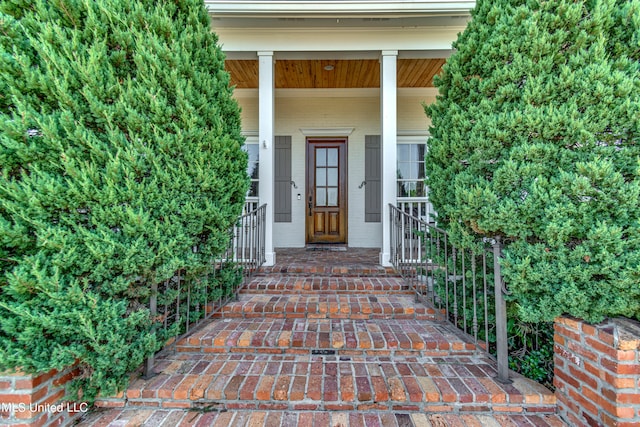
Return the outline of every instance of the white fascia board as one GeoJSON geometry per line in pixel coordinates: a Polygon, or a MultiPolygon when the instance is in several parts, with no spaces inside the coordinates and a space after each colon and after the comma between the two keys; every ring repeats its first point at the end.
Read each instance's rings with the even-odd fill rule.
{"type": "Polygon", "coordinates": [[[447,27],[423,28],[377,28],[324,29],[320,28],[308,29],[295,29],[291,28],[281,29],[245,28],[214,28],[224,52],[253,52],[270,49],[276,52],[319,52],[334,51],[345,52],[352,51],[356,52],[389,50],[410,51],[450,50],[459,33],[463,31],[465,27],[447,27]]]}
{"type": "Polygon", "coordinates": [[[369,0],[353,1],[255,1],[230,0],[205,0],[205,4],[212,15],[217,16],[237,17],[242,16],[283,17],[314,17],[375,16],[396,17],[419,16],[438,14],[447,14],[466,15],[475,5],[475,1],[461,0],[451,0],[447,1],[433,0],[420,1],[410,0],[384,1],[369,0]]]}

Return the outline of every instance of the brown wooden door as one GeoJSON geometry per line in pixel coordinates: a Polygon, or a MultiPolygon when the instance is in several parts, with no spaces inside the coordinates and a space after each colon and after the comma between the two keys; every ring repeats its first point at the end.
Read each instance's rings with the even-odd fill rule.
{"type": "Polygon", "coordinates": [[[306,190],[307,218],[306,225],[307,243],[346,243],[347,225],[346,144],[346,139],[342,138],[321,139],[307,138],[307,186],[306,190]]]}

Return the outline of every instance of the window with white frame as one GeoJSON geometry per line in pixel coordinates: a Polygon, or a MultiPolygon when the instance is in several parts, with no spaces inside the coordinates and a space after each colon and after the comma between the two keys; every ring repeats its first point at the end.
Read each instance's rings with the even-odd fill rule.
{"type": "Polygon", "coordinates": [[[433,209],[428,200],[428,190],[424,181],[426,176],[425,171],[426,137],[421,136],[419,137],[399,137],[397,144],[397,197],[398,207],[407,213],[424,220],[430,222],[434,221],[434,214],[433,209]]]}
{"type": "Polygon", "coordinates": [[[426,145],[425,143],[398,143],[397,148],[397,192],[398,198],[417,198],[426,197],[424,181],[425,177],[424,160],[426,145]]]}
{"type": "Polygon", "coordinates": [[[259,145],[256,140],[255,142],[247,140],[243,148],[248,154],[248,161],[247,172],[250,178],[250,186],[247,195],[247,199],[257,199],[259,195],[259,145]]]}

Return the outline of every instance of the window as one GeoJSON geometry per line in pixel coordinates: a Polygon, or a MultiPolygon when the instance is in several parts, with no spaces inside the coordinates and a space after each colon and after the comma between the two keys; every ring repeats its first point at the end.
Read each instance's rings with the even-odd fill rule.
{"type": "Polygon", "coordinates": [[[409,214],[428,222],[435,222],[436,215],[431,204],[428,200],[428,189],[425,185],[424,181],[426,176],[425,171],[425,164],[424,157],[426,153],[426,146],[425,137],[421,136],[410,136],[406,137],[399,137],[397,147],[397,202],[399,209],[409,214]]]}
{"type": "Polygon", "coordinates": [[[424,198],[427,196],[424,182],[425,176],[424,158],[426,147],[426,143],[398,143],[397,148],[397,198],[424,198]]]}
{"type": "Polygon", "coordinates": [[[256,143],[251,143],[247,141],[243,148],[248,154],[248,163],[247,172],[251,180],[250,187],[247,194],[247,198],[257,198],[259,194],[259,145],[256,143]]]}

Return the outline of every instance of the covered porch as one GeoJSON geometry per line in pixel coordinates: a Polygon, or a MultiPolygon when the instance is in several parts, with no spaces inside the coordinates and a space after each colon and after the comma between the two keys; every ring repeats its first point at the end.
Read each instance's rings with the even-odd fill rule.
{"type": "Polygon", "coordinates": [[[390,267],[389,220],[385,206],[392,204],[422,219],[431,220],[433,212],[424,183],[424,156],[429,124],[422,105],[434,102],[437,91],[433,86],[433,78],[440,70],[451,51],[451,43],[468,22],[468,5],[453,1],[449,6],[428,2],[402,12],[383,8],[365,13],[352,3],[333,3],[333,11],[323,10],[319,1],[300,9],[298,2],[277,3],[270,12],[260,9],[264,2],[245,2],[245,7],[233,6],[235,2],[211,1],[212,25],[227,55],[226,66],[235,87],[235,96],[242,108],[242,120],[250,162],[249,172],[253,180],[248,199],[249,207],[267,204],[266,265],[276,265],[277,248],[303,248],[309,245],[325,244],[377,249],[377,264],[390,267]]]}

